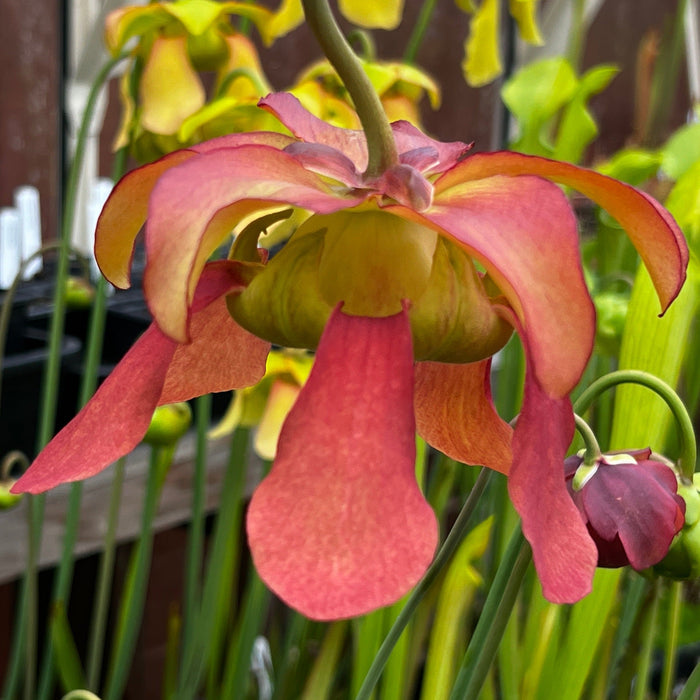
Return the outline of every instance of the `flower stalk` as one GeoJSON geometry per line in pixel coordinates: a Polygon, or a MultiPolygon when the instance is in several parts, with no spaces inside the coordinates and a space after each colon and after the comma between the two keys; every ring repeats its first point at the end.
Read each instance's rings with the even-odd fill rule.
{"type": "Polygon", "coordinates": [[[669,407],[677,424],[679,434],[680,452],[677,463],[681,477],[691,482],[695,471],[697,451],[697,444],[691,419],[681,399],[669,385],[658,378],[646,372],[639,370],[619,370],[599,378],[584,391],[574,405],[574,410],[578,413],[583,413],[600,394],[610,388],[623,383],[632,383],[647,387],[653,391],[663,399],[669,407]]]}
{"type": "Polygon", "coordinates": [[[378,96],[355,54],[340,30],[326,0],[302,0],[306,20],[326,56],[335,69],[351,95],[367,139],[368,154],[369,158],[367,168],[364,174],[367,179],[377,177],[398,162],[398,154],[389,122],[378,96]]]}

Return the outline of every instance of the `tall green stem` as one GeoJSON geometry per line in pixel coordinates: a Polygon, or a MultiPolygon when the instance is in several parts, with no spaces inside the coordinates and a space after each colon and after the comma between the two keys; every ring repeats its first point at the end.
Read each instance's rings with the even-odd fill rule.
{"type": "Polygon", "coordinates": [[[376,177],[398,162],[398,156],[390,124],[378,96],[355,54],[340,30],[329,7],[327,0],[302,0],[306,20],[326,56],[337,72],[351,96],[367,139],[368,154],[369,158],[365,176],[369,178],[376,177]]]}

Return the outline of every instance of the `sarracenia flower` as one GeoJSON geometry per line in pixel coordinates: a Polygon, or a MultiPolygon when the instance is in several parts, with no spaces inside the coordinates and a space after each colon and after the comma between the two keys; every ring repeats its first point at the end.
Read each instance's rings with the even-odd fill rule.
{"type": "Polygon", "coordinates": [[[259,574],[282,599],[312,618],[335,618],[356,615],[398,599],[419,579],[433,556],[438,536],[435,517],[415,482],[415,428],[430,444],[459,461],[486,466],[508,474],[510,496],[522,519],[545,595],[555,602],[573,602],[589,592],[598,550],[567,490],[562,464],[575,427],[569,394],[582,374],[594,342],[595,316],[581,270],[575,216],[555,181],[573,187],[605,207],[627,231],[648,269],[664,310],[684,283],[687,247],[672,217],[647,195],[612,179],[568,164],[515,153],[466,154],[466,144],[437,142],[403,121],[392,126],[398,159],[377,176],[362,175],[368,159],[364,134],[330,126],[307,113],[292,96],[277,93],[262,101],[294,134],[254,133],[229,135],[167,156],[128,175],[116,186],[98,222],[96,253],[105,276],[119,287],[128,287],[130,258],[136,237],[145,220],[147,257],[144,288],[155,322],[81,413],[48,446],[18,483],[18,490],[37,492],[96,473],[139,442],[154,406],[200,393],[252,384],[261,376],[267,343],[316,349],[315,366],[283,426],[273,469],[254,494],[246,519],[250,545],[259,574]],[[514,431],[494,412],[489,389],[490,356],[505,343],[514,327],[520,335],[528,361],[523,406],[514,431]],[[286,208],[307,216],[279,252],[268,260],[256,250],[258,234],[286,208]],[[260,218],[239,233],[227,261],[206,262],[232,230],[258,212],[260,218]]]}

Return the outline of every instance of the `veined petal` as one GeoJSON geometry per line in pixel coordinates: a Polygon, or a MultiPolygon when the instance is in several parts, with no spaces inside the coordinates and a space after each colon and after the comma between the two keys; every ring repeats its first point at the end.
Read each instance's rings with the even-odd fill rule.
{"type": "Polygon", "coordinates": [[[148,428],[153,412],[157,405],[167,370],[177,344],[164,336],[153,323],[124,357],[79,414],[53,438],[13,488],[18,492],[40,493],[64,482],[81,480],[96,474],[115,460],[131,451],[140,441],[148,428]]]}
{"type": "Polygon", "coordinates": [[[416,583],[431,561],[437,542],[436,519],[416,484],[413,403],[413,357],[407,312],[379,319],[348,316],[336,308],[322,336],[313,369],[283,427],[273,469],[254,494],[248,513],[247,528],[255,565],[264,581],[286,602],[311,618],[331,619],[355,616],[396,601],[416,583]]]}
{"type": "Polygon", "coordinates": [[[451,364],[435,362],[420,362],[416,364],[414,405],[418,433],[432,446],[457,461],[473,465],[482,465],[503,473],[508,473],[512,461],[511,440],[513,432],[509,425],[498,416],[492,402],[490,383],[491,358],[479,362],[464,364],[451,364]]]}
{"type": "Polygon", "coordinates": [[[537,382],[530,364],[527,371],[523,406],[514,431],[512,447],[514,457],[508,480],[510,498],[521,517],[523,533],[532,546],[534,563],[546,599],[555,603],[574,603],[589,593],[598,557],[597,549],[588,532],[582,516],[567,491],[564,474],[564,458],[574,431],[573,413],[569,399],[549,396],[537,382]]]}
{"type": "Polygon", "coordinates": [[[494,175],[537,175],[573,188],[597,203],[615,218],[625,230],[635,246],[649,272],[661,302],[663,312],[678,293],[685,279],[688,256],[688,248],[681,231],[669,213],[651,197],[631,186],[595,172],[566,163],[512,152],[486,154],[477,154],[459,163],[435,183],[436,198],[466,180],[488,178],[494,175]]]}
{"type": "Polygon", "coordinates": [[[273,93],[260,100],[259,106],[275,115],[295,136],[305,142],[321,144],[331,147],[343,154],[352,161],[360,172],[366,168],[368,157],[367,152],[366,139],[362,130],[351,130],[333,126],[315,116],[306,110],[295,96],[289,93],[273,93]]]}
{"type": "MultiPolygon", "coordinates": [[[[15,486],[16,491],[39,493],[62,483],[88,478],[129,452],[140,442],[147,429],[156,406],[212,391],[214,373],[232,373],[239,379],[248,377],[253,384],[264,374],[265,358],[261,348],[248,343],[240,352],[253,351],[250,357],[241,354],[234,362],[218,359],[209,368],[193,363],[196,353],[184,351],[172,340],[163,334],[155,324],[151,325],[120,362],[79,414],[54,437],[15,486]],[[170,372],[171,361],[180,352],[185,352],[188,362],[181,357],[170,372]],[[185,380],[181,377],[185,369],[193,374],[185,380]],[[201,381],[197,388],[191,383],[201,381]]],[[[198,338],[196,347],[200,352],[207,343],[219,343],[216,337],[220,331],[222,295],[242,285],[233,263],[225,269],[220,265],[206,271],[197,292],[191,320],[194,327],[201,331],[210,330],[209,338],[198,338]]],[[[237,339],[243,331],[223,334],[230,339],[237,339]]]]}
{"type": "MultiPolygon", "coordinates": [[[[274,93],[261,100],[259,105],[272,113],[296,136],[304,142],[325,144],[341,152],[353,162],[360,173],[367,167],[367,155],[366,140],[362,131],[345,129],[333,126],[319,119],[305,110],[297,98],[288,93],[274,93]]],[[[431,149],[428,160],[421,159],[417,164],[426,167],[426,173],[442,172],[456,163],[458,159],[469,149],[469,145],[461,142],[443,143],[430,138],[408,122],[400,121],[392,124],[392,128],[400,156],[422,148],[431,149]]],[[[417,166],[412,155],[406,164],[417,166]]]]}
{"type": "Polygon", "coordinates": [[[322,177],[305,169],[294,157],[269,146],[242,146],[232,149],[219,149],[189,160],[163,174],[154,188],[149,203],[149,213],[146,229],[147,264],[144,279],[145,294],[154,317],[164,332],[181,342],[187,342],[186,312],[201,270],[210,255],[243,217],[270,204],[285,203],[321,213],[328,213],[358,204],[366,196],[363,192],[342,194],[334,192],[322,177]]]}
{"type": "Polygon", "coordinates": [[[135,240],[146,219],[149,198],[156,183],[162,174],[174,166],[191,158],[198,153],[205,153],[223,148],[233,148],[237,146],[259,144],[281,149],[295,141],[291,137],[271,132],[258,132],[226,135],[189,148],[171,153],[154,162],[138,168],[125,175],[115,186],[100,215],[96,231],[95,254],[101,270],[107,279],[116,286],[124,289],[130,286],[129,270],[135,240]]]}
{"type": "Polygon", "coordinates": [[[537,378],[549,395],[562,397],[568,393],[578,381],[592,350],[595,326],[594,309],[583,279],[575,219],[566,199],[558,187],[540,178],[493,176],[481,180],[461,181],[435,195],[432,207],[420,215],[405,209],[388,207],[400,215],[433,223],[465,247],[469,253],[481,262],[513,307],[528,337],[537,378]]]}
{"type": "Polygon", "coordinates": [[[239,272],[240,264],[232,261],[220,261],[206,265],[200,279],[190,316],[191,343],[177,346],[165,378],[159,405],[179,402],[208,393],[225,391],[253,385],[263,377],[270,345],[237,325],[228,312],[224,294],[244,288],[239,272]]]}

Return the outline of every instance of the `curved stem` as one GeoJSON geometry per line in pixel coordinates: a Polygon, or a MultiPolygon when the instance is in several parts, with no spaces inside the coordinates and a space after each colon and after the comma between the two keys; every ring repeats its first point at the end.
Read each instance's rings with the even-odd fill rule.
{"type": "Polygon", "coordinates": [[[433,562],[411,594],[377,653],[364,681],[357,694],[355,700],[368,700],[378,680],[395,645],[423,597],[463,540],[479,499],[485,489],[492,472],[483,467],[451,530],[437,554],[433,562]]]}
{"type": "Polygon", "coordinates": [[[619,370],[599,378],[584,391],[574,405],[574,412],[579,413],[585,412],[597,396],[606,390],[622,383],[632,383],[647,387],[653,391],[663,399],[669,407],[676,421],[678,428],[680,440],[680,454],[678,460],[678,467],[683,477],[692,480],[695,469],[697,450],[697,445],[692,421],[681,399],[667,383],[646,372],[638,370],[619,370]]]}
{"type": "Polygon", "coordinates": [[[378,96],[355,54],[340,30],[330,10],[327,0],[301,0],[306,19],[324,53],[337,72],[351,96],[367,139],[368,154],[369,158],[365,176],[369,178],[376,177],[398,162],[398,156],[390,124],[378,96]]]}
{"type": "Polygon", "coordinates": [[[579,415],[575,414],[575,424],[577,430],[583,439],[585,444],[585,449],[584,464],[588,465],[592,465],[600,458],[602,453],[594,433],[590,427],[579,415]]]}

